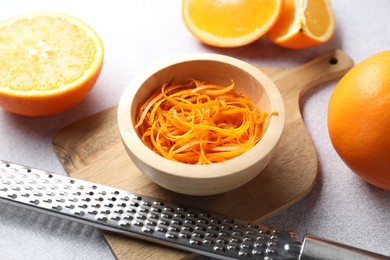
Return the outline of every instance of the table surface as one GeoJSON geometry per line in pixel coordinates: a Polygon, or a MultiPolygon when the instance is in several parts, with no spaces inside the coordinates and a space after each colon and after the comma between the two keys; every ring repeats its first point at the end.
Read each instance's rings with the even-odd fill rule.
{"type": "MultiPolygon", "coordinates": [[[[66,13],[80,18],[92,26],[102,38],[105,48],[105,59],[103,69],[95,87],[80,104],[61,114],[49,117],[30,118],[13,114],[0,110],[0,158],[6,160],[62,174],[66,174],[53,150],[51,141],[56,132],[69,124],[117,104],[122,92],[130,80],[138,73],[154,62],[187,53],[207,52],[229,55],[257,65],[287,67],[301,64],[328,50],[338,48],[350,55],[356,63],[373,54],[390,48],[390,0],[376,0],[332,1],[337,27],[334,37],[326,44],[305,50],[289,50],[273,45],[263,38],[245,47],[228,49],[214,48],[202,44],[189,33],[181,19],[181,0],[93,1],[12,0],[0,8],[0,20],[33,11],[54,11],[66,13]]],[[[305,122],[314,142],[319,158],[318,180],[312,191],[301,201],[284,212],[267,221],[268,225],[296,231],[300,239],[306,234],[312,234],[390,256],[390,193],[367,184],[349,170],[336,153],[331,144],[326,127],[328,101],[337,80],[318,87],[304,97],[301,106],[305,122]]],[[[99,230],[88,226],[0,203],[0,246],[2,259],[115,259],[99,230]]]]}

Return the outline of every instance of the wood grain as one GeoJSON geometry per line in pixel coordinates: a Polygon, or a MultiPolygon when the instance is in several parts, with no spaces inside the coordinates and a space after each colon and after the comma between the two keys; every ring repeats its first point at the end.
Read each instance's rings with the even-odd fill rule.
{"type": "MultiPolygon", "coordinates": [[[[279,146],[269,165],[252,181],[238,189],[221,195],[202,197],[187,196],[168,191],[153,183],[136,168],[126,153],[120,139],[116,121],[116,106],[73,124],[59,131],[53,138],[53,147],[65,170],[73,177],[115,187],[150,196],[194,207],[199,207],[211,211],[242,219],[261,222],[277,214],[294,204],[305,196],[312,188],[316,179],[318,167],[317,154],[310,136],[304,124],[300,111],[300,98],[306,91],[327,81],[339,78],[343,75],[353,66],[353,62],[346,54],[339,50],[335,50],[323,54],[311,61],[301,66],[286,69],[274,68],[258,68],[270,76],[282,93],[286,109],[286,127],[279,146]]],[[[104,233],[108,243],[118,259],[150,259],[167,258],[171,259],[186,258],[193,258],[192,254],[130,238],[104,233]]]]}

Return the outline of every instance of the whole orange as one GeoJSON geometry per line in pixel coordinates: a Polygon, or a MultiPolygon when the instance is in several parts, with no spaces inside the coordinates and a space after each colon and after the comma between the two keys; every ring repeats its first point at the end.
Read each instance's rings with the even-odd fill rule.
{"type": "Polygon", "coordinates": [[[344,162],[357,174],[367,182],[383,189],[390,190],[390,49],[368,57],[350,70],[338,83],[335,88],[330,99],[328,110],[328,127],[330,138],[335,149],[344,162]]]}

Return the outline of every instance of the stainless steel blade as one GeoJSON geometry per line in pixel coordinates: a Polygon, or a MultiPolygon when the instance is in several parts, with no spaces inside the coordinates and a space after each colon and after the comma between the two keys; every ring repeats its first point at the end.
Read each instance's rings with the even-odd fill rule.
{"type": "Polygon", "coordinates": [[[100,229],[146,240],[212,257],[226,259],[296,259],[314,259],[309,257],[321,254],[323,260],[326,255],[336,256],[371,257],[371,259],[388,259],[385,257],[358,249],[311,237],[305,238],[304,247],[301,241],[297,240],[294,233],[273,228],[186,206],[114,188],[40,170],[0,160],[0,200],[12,204],[94,226],[100,229]]]}

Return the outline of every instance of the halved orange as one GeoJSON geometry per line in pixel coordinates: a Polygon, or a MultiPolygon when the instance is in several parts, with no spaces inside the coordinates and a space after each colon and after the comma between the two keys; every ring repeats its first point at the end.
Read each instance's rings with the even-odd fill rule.
{"type": "Polygon", "coordinates": [[[283,0],[182,0],[182,14],[184,22],[187,27],[192,34],[201,41],[206,44],[219,47],[237,47],[246,45],[258,39],[266,33],[274,24],[277,20],[281,12],[283,0]]]}
{"type": "Polygon", "coordinates": [[[327,41],[333,36],[335,28],[335,21],[333,11],[330,0],[285,0],[280,18],[278,20],[267,34],[267,38],[272,42],[281,46],[294,49],[299,49],[311,47],[318,45],[327,41]]]}
{"type": "Polygon", "coordinates": [[[52,115],[63,111],[79,103],[94,86],[102,68],[104,53],[103,44],[97,33],[90,26],[78,19],[64,14],[45,12],[47,13],[35,13],[19,16],[0,23],[0,107],[11,112],[31,116],[43,116],[52,115]]]}

